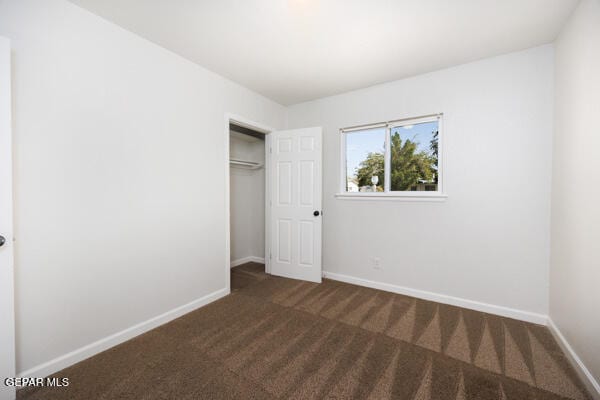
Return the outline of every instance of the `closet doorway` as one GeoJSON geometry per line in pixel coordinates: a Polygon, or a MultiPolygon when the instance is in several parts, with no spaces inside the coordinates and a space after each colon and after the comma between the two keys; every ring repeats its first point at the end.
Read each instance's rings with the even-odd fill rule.
{"type": "Polygon", "coordinates": [[[227,286],[233,291],[238,284],[249,284],[256,279],[266,279],[268,274],[320,283],[322,278],[321,240],[322,232],[322,127],[316,127],[277,131],[237,116],[227,114],[225,127],[227,172],[226,177],[226,273],[227,286]],[[236,282],[231,282],[232,268],[236,268],[236,282]]]}
{"type": "Polygon", "coordinates": [[[267,202],[267,167],[268,131],[264,128],[259,128],[252,124],[245,123],[234,120],[229,120],[229,199],[230,221],[229,225],[230,237],[230,263],[231,273],[230,289],[235,291],[264,278],[270,271],[265,255],[269,254],[267,236],[267,214],[269,210],[267,202]]]}

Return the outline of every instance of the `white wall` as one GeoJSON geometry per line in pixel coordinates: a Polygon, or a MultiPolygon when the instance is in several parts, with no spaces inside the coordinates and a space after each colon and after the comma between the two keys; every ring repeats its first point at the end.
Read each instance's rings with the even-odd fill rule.
{"type": "Polygon", "coordinates": [[[600,196],[600,133],[598,127],[598,118],[600,114],[600,0],[583,0],[570,19],[557,40],[555,61],[556,69],[556,112],[553,163],[552,198],[552,246],[550,276],[550,316],[555,324],[598,382],[600,382],[600,292],[597,287],[600,282],[600,259],[598,255],[598,243],[600,239],[600,209],[598,205],[600,196]]]}
{"type": "MultiPolygon", "coordinates": [[[[231,261],[238,261],[249,257],[258,258],[264,258],[265,240],[265,168],[251,170],[231,167],[230,172],[230,206],[231,246],[230,255],[231,261]]],[[[230,140],[230,158],[256,162],[264,164],[265,160],[265,141],[249,137],[251,141],[241,140],[233,135],[230,140]]]]}
{"type": "Polygon", "coordinates": [[[553,47],[549,45],[524,51],[293,106],[288,110],[288,127],[324,126],[324,170],[323,263],[325,271],[546,315],[548,308],[548,288],[551,152],[553,121],[553,47]],[[445,202],[358,201],[334,198],[339,186],[339,128],[439,112],[444,112],[445,186],[448,197],[445,202]],[[373,270],[369,259],[375,256],[381,257],[382,270],[373,270]]]}
{"type": "Polygon", "coordinates": [[[63,0],[12,0],[0,2],[0,34],[12,39],[13,59],[15,182],[17,369],[21,372],[160,314],[226,287],[225,210],[225,177],[229,172],[225,160],[225,112],[231,112],[273,127],[284,126],[284,108],[63,0]]]}

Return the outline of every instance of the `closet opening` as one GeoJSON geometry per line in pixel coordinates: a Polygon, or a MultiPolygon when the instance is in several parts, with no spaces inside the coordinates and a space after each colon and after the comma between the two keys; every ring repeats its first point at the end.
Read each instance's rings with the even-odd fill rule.
{"type": "Polygon", "coordinates": [[[266,278],[269,271],[268,258],[270,253],[267,224],[269,209],[267,201],[268,185],[268,166],[269,130],[235,119],[228,119],[229,179],[229,287],[232,292],[257,282],[266,278]]]}

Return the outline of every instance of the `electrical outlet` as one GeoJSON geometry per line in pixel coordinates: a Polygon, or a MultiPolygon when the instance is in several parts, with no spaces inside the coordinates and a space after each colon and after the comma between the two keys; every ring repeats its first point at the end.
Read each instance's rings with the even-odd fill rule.
{"type": "Polygon", "coordinates": [[[379,271],[381,268],[381,259],[379,257],[375,257],[373,258],[372,259],[372,264],[374,269],[378,269],[379,271]]]}

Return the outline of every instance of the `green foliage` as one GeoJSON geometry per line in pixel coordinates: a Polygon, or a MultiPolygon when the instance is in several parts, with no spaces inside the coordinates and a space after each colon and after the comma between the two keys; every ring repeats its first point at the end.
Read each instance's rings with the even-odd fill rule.
{"type": "Polygon", "coordinates": [[[438,141],[439,131],[434,131],[436,132],[432,132],[432,140],[430,141],[430,145],[429,147],[431,151],[431,153],[435,160],[437,166],[438,156],[438,141]]]}
{"type": "Polygon", "coordinates": [[[434,161],[433,157],[424,151],[416,152],[418,144],[408,139],[402,143],[399,133],[395,133],[391,138],[391,190],[398,191],[403,191],[410,190],[411,186],[418,184],[420,180],[424,180],[429,181],[433,180],[435,171],[432,165],[434,161]]]}
{"type": "Polygon", "coordinates": [[[379,179],[377,186],[383,186],[384,182],[384,154],[380,153],[376,153],[370,152],[364,161],[362,161],[357,171],[357,183],[359,187],[366,186],[372,186],[372,182],[371,180],[372,176],[377,175],[379,179]]]}
{"type": "MultiPolygon", "coordinates": [[[[403,141],[398,133],[394,133],[391,137],[391,160],[390,187],[392,191],[407,191],[419,183],[419,180],[437,182],[438,142],[438,133],[436,130],[433,135],[430,145],[431,154],[425,151],[417,152],[417,144],[409,139],[403,141]]],[[[365,160],[362,162],[357,170],[357,183],[359,187],[372,185],[371,181],[371,177],[376,174],[379,178],[378,186],[383,186],[384,180],[384,155],[381,153],[369,153],[365,160]]]]}
{"type": "Polygon", "coordinates": [[[437,167],[438,165],[438,157],[439,139],[438,141],[439,132],[437,129],[433,134],[432,139],[430,142],[430,148],[432,156],[434,168],[435,168],[434,181],[437,185],[438,181],[437,167]]]}

